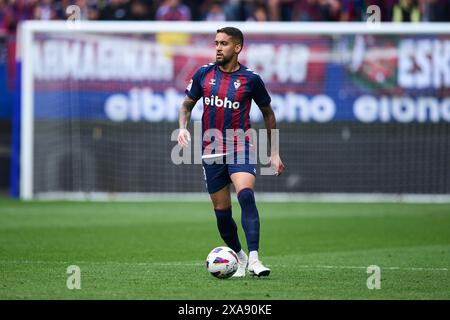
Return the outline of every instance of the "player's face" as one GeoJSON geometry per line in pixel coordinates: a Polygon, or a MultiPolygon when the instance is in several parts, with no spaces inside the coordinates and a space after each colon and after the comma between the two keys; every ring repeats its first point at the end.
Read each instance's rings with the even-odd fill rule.
{"type": "Polygon", "coordinates": [[[215,41],[216,55],[216,63],[222,66],[228,64],[233,58],[236,55],[240,52],[241,46],[240,44],[235,42],[232,37],[224,33],[217,33],[215,41]]]}

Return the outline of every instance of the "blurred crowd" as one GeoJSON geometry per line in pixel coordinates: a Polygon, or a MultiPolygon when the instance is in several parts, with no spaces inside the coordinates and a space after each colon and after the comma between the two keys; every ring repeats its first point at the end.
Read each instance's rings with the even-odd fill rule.
{"type": "Polygon", "coordinates": [[[450,0],[299,0],[101,0],[97,1],[87,0],[0,0],[0,32],[14,32],[19,21],[27,19],[44,20],[59,20],[69,18],[65,8],[73,4],[80,8],[79,15],[81,20],[96,20],[185,21],[365,21],[367,17],[367,6],[376,5],[380,8],[381,21],[411,22],[430,21],[450,21],[450,0]]]}

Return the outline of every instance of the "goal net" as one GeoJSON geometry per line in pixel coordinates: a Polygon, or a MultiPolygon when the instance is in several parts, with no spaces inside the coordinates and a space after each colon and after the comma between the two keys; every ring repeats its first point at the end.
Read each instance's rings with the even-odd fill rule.
{"type": "MultiPolygon", "coordinates": [[[[442,24],[399,25],[385,24],[373,28],[361,23],[271,23],[235,23],[244,33],[246,41],[239,60],[262,77],[271,96],[280,134],[280,154],[287,169],[280,178],[257,174],[256,190],[274,195],[344,194],[357,201],[359,195],[425,195],[446,197],[450,192],[450,27],[442,24]]],[[[22,24],[20,37],[22,70],[21,103],[21,161],[20,194],[23,199],[44,198],[142,195],[206,195],[201,164],[195,163],[193,151],[190,163],[180,164],[173,160],[176,144],[172,134],[178,127],[178,110],[184,97],[184,91],[197,67],[215,60],[214,31],[223,26],[215,23],[105,22],[83,22],[76,28],[64,22],[32,22],[22,24]]],[[[253,128],[265,128],[261,113],[253,104],[251,114],[253,128]]],[[[203,104],[199,101],[193,111],[190,128],[201,119],[203,104]]]]}

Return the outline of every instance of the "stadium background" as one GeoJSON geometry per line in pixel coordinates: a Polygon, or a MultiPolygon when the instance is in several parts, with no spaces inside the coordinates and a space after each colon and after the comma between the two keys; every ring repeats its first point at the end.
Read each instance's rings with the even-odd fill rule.
{"type": "MultiPolygon", "coordinates": [[[[331,0],[291,1],[127,1],[70,1],[0,0],[0,247],[0,299],[449,299],[450,241],[449,195],[450,187],[450,101],[447,94],[450,87],[449,1],[335,1],[331,0]],[[209,201],[186,201],[194,190],[206,198],[200,166],[174,166],[170,161],[170,133],[177,127],[176,113],[185,85],[197,66],[211,61],[213,54],[210,38],[216,25],[241,24],[259,32],[249,33],[241,61],[261,73],[272,96],[281,132],[281,155],[289,170],[279,178],[259,176],[256,195],[261,218],[261,258],[273,271],[269,279],[235,279],[221,282],[221,290],[217,290],[217,280],[206,273],[203,260],[213,246],[222,245],[209,201]],[[34,151],[31,169],[34,195],[58,192],[82,192],[81,200],[90,192],[137,193],[149,201],[17,201],[20,191],[21,114],[23,57],[17,46],[19,22],[29,20],[60,20],[60,26],[34,32],[34,50],[26,53],[27,61],[33,61],[32,100],[34,107],[32,144],[34,151]],[[58,33],[57,28],[67,29],[64,7],[72,3],[81,7],[81,19],[106,20],[104,27],[125,28],[127,21],[153,24],[151,28],[172,27],[174,19],[187,29],[200,25],[187,20],[211,22],[205,33],[179,34],[145,32],[122,32],[58,33]],[[393,29],[400,25],[404,33],[339,33],[347,23],[367,20],[366,8],[374,3],[380,7],[382,24],[393,29]],[[308,22],[309,33],[276,34],[265,22],[308,22]],[[81,268],[82,290],[68,290],[66,269],[73,264],[81,268]],[[381,266],[381,290],[371,290],[367,285],[369,265],[381,266]],[[261,202],[263,192],[280,192],[290,197],[261,202]],[[147,196],[154,192],[177,192],[168,199],[147,196]],[[312,192],[330,195],[318,204],[312,192]],[[439,33],[419,31],[439,26],[439,33]],[[347,198],[332,198],[334,193],[345,194],[347,198]],[[382,193],[382,198],[365,197],[382,193]]],[[[263,127],[258,109],[252,108],[255,127],[263,127]]],[[[240,209],[233,200],[233,215],[240,226],[240,209]]],[[[192,118],[199,118],[202,105],[198,105],[192,118]]]]}
{"type": "MultiPolygon", "coordinates": [[[[269,36],[248,36],[242,59],[243,63],[261,74],[274,99],[273,103],[282,133],[281,146],[285,160],[290,168],[289,173],[274,182],[262,176],[259,191],[445,194],[449,192],[448,155],[449,137],[448,85],[446,69],[440,68],[439,61],[445,59],[447,35],[436,36],[368,35],[329,36],[325,35],[269,36]],[[421,59],[421,53],[432,56],[426,73],[406,71],[407,67],[421,59]]],[[[172,37],[162,34],[134,41],[134,45],[145,50],[146,41],[172,46],[173,56],[168,60],[155,48],[150,48],[157,57],[141,70],[133,70],[126,77],[127,66],[120,61],[134,58],[120,48],[121,37],[112,35],[107,41],[98,36],[88,40],[73,36],[52,41],[52,35],[44,34],[37,41],[36,107],[34,185],[35,191],[178,192],[202,192],[204,188],[199,165],[187,171],[166,161],[165,156],[151,156],[156,151],[160,155],[169,154],[172,147],[167,134],[176,128],[176,112],[185,84],[198,65],[210,62],[209,47],[202,36],[172,37]],[[111,52],[119,58],[116,71],[100,75],[70,73],[76,68],[63,55],[74,45],[83,53],[89,49],[89,41],[94,48],[116,46],[111,52]],[[142,112],[132,113],[134,99],[149,101],[142,112]],[[70,108],[58,108],[63,101],[70,101],[70,108]],[[73,147],[75,136],[79,144],[73,147]],[[111,161],[111,153],[117,154],[111,161]]],[[[72,3],[81,7],[81,20],[218,21],[364,21],[367,17],[366,8],[374,3],[381,8],[381,21],[443,22],[449,20],[448,1],[155,1],[121,1],[108,2],[20,1],[1,3],[2,51],[2,159],[2,189],[16,197],[19,193],[20,160],[19,151],[19,112],[13,112],[19,100],[18,80],[15,59],[17,24],[23,19],[62,20],[67,16],[63,9],[72,3]]],[[[252,116],[257,128],[261,126],[261,115],[253,108],[252,116]]],[[[102,70],[93,68],[85,71],[94,73],[102,70]]]]}
{"type": "MultiPolygon", "coordinates": [[[[272,103],[281,132],[281,151],[290,171],[275,181],[266,175],[260,177],[256,190],[270,192],[306,192],[422,194],[448,194],[450,184],[448,168],[450,140],[448,129],[450,103],[446,79],[448,70],[439,68],[445,52],[446,36],[434,37],[432,42],[421,35],[334,35],[276,35],[272,37],[262,34],[247,36],[241,62],[261,74],[272,96],[272,103]],[[424,47],[424,54],[431,55],[430,73],[413,72],[402,66],[421,59],[422,51],[416,47],[424,47]],[[415,80],[423,76],[423,85],[415,80]]],[[[177,109],[182,101],[184,88],[197,67],[210,62],[209,43],[204,41],[206,35],[175,36],[162,34],[143,35],[137,40],[125,35],[91,35],[86,41],[83,36],[46,33],[37,34],[35,62],[35,120],[34,193],[65,191],[96,192],[202,192],[204,188],[200,165],[179,166],[167,161],[176,142],[170,141],[170,135],[177,127],[177,109]],[[140,52],[151,52],[152,60],[140,62],[140,52]],[[85,58],[80,61],[69,54],[71,50],[85,58]],[[86,56],[92,49],[96,53],[91,57],[86,56]]],[[[259,109],[254,104],[252,118],[257,128],[263,125],[259,109]]],[[[202,107],[201,101],[192,119],[199,121],[202,107]]]]}

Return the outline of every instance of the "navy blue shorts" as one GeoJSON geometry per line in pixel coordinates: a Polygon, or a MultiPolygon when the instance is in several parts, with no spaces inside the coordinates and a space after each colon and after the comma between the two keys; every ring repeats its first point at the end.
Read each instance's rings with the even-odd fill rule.
{"type": "Polygon", "coordinates": [[[223,159],[223,163],[219,163],[207,164],[203,159],[203,167],[206,185],[207,189],[210,194],[214,193],[220,190],[232,182],[230,177],[233,173],[240,172],[247,172],[256,176],[256,165],[249,162],[247,156],[245,163],[241,164],[236,163],[230,164],[226,164],[225,157],[223,159]]]}

